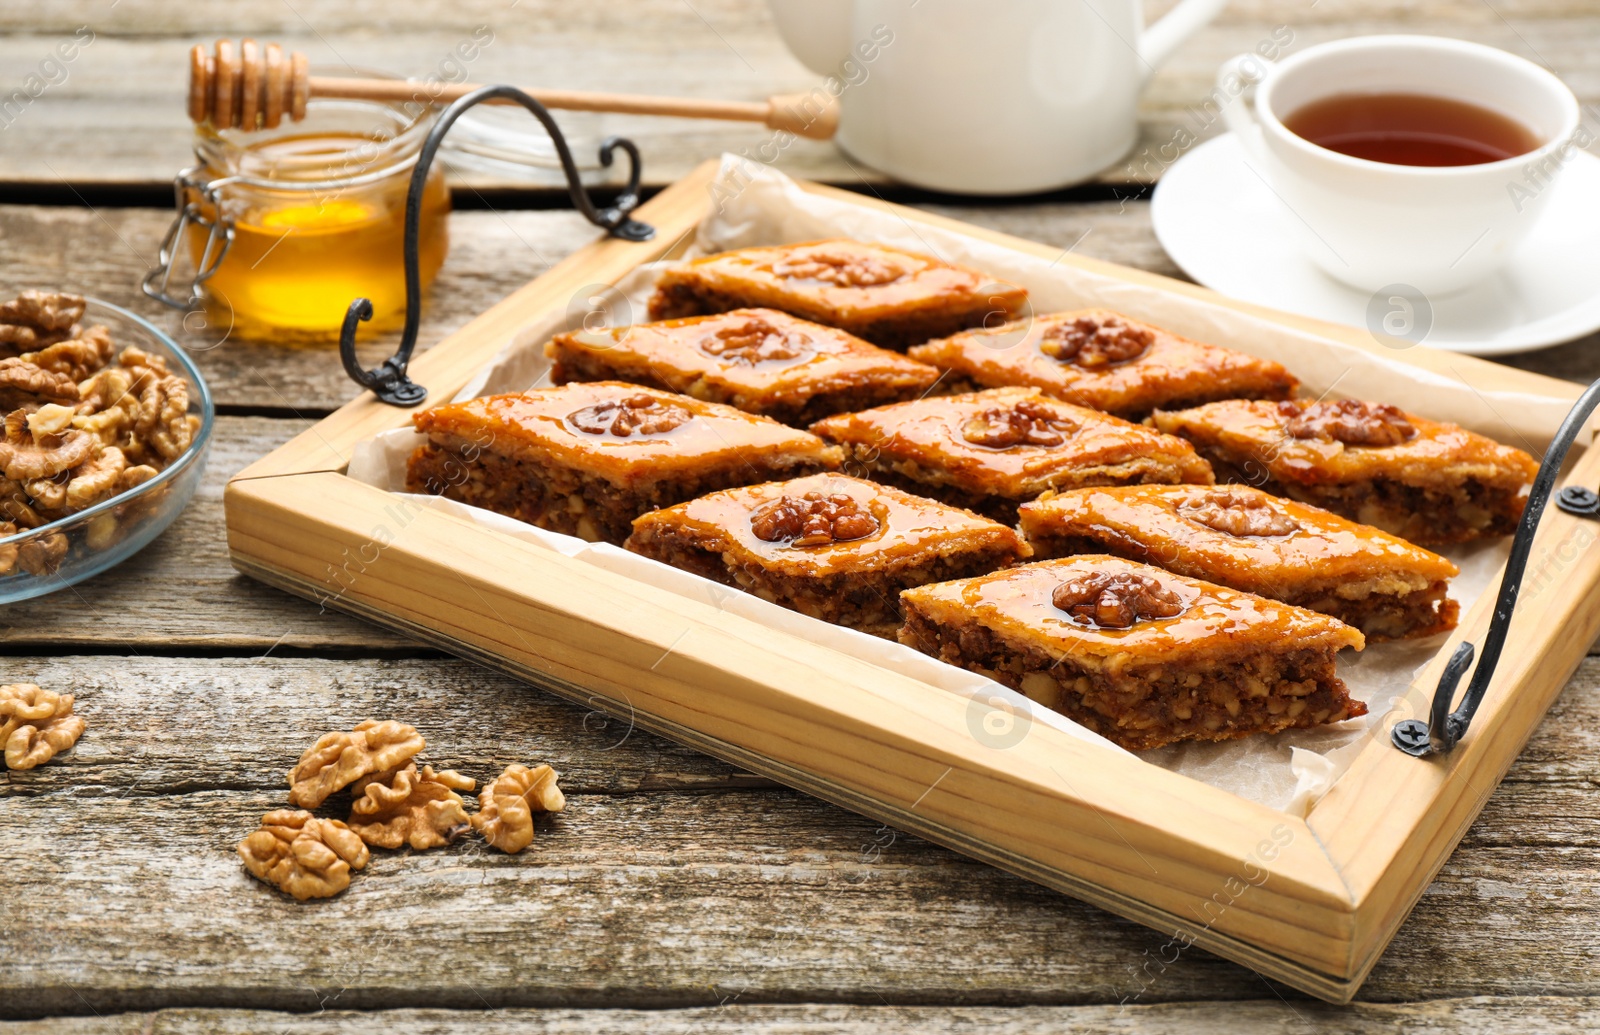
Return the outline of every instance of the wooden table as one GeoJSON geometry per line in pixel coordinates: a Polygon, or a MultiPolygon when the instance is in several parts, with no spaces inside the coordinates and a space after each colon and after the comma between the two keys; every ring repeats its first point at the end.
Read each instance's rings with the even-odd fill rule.
{"type": "MultiPolygon", "coordinates": [[[[471,1026],[483,1032],[1015,1031],[1592,1030],[1600,1026],[1600,829],[1600,659],[1586,663],[1350,1008],[1321,1006],[1203,952],[1159,961],[1162,936],[387,633],[248,581],[227,565],[219,499],[226,477],[353,394],[331,352],[226,341],[187,332],[219,402],[218,435],[203,489],[177,525],[144,553],[96,581],[0,613],[7,679],[75,691],[91,729],[73,754],[40,770],[0,775],[0,1019],[3,1032],[436,1032],[471,1026]],[[231,850],[262,812],[284,802],[283,774],[314,735],[370,717],[401,717],[426,731],[432,760],[484,778],[511,762],[551,761],[563,772],[571,806],[529,852],[380,853],[347,895],[299,906],[247,878],[231,850]]],[[[426,71],[481,24],[495,32],[470,78],[748,98],[810,85],[754,0],[368,2],[89,0],[45,4],[0,2],[0,94],[19,86],[58,41],[87,23],[96,35],[56,84],[0,124],[0,288],[67,286],[171,320],[136,291],[169,217],[167,179],[189,156],[181,104],[182,54],[193,41],[248,32],[309,50],[314,63],[426,71]]],[[[1406,30],[1474,38],[1549,62],[1590,104],[1600,98],[1600,7],[1592,0],[1452,0],[1400,10],[1378,0],[1238,1],[1157,76],[1146,101],[1143,149],[1171,140],[1219,62],[1287,21],[1299,45],[1361,32],[1406,30]]],[[[555,192],[478,177],[458,192],[451,258],[433,294],[422,337],[431,343],[592,237],[555,192]]],[[[1112,260],[1177,275],[1151,234],[1140,169],[1111,169],[1099,184],[1044,198],[982,205],[897,190],[823,145],[797,144],[781,167],[1112,260]]],[[[717,124],[564,116],[579,138],[617,130],[640,141],[650,182],[667,182],[715,151],[758,147],[760,131],[717,124]]],[[[1600,374],[1599,338],[1516,358],[1516,365],[1586,381],[1600,374]]]]}

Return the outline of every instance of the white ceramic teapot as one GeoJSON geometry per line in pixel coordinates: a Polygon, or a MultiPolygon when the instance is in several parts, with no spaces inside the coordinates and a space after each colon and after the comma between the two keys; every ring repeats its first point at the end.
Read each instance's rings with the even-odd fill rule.
{"type": "Polygon", "coordinates": [[[1162,20],[1145,29],[1140,0],[769,0],[779,31],[794,55],[838,90],[842,109],[837,141],[845,151],[877,169],[921,188],[979,194],[1014,194],[1059,188],[1088,178],[1129,152],[1137,137],[1136,100],[1153,72],[1182,41],[1213,18],[1227,0],[1181,0],[1162,20]]]}

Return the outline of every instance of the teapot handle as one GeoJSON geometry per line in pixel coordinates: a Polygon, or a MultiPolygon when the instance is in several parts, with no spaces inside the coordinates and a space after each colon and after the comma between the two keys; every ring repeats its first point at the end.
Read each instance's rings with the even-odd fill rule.
{"type": "Polygon", "coordinates": [[[1226,4],[1227,0],[1181,0],[1165,16],[1145,30],[1139,41],[1138,52],[1145,69],[1144,76],[1147,81],[1179,45],[1214,18],[1226,4]]]}

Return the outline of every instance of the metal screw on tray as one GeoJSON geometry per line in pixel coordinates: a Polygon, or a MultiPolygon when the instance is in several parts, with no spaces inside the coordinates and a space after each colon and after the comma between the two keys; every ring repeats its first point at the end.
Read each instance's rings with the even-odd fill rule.
{"type": "MultiPolygon", "coordinates": [[[[1450,752],[1466,732],[1487,691],[1506,639],[1538,525],[1568,451],[1600,402],[1600,379],[1586,389],[1570,410],[1545,453],[1510,548],[1492,619],[1484,635],[1481,657],[1458,709],[1449,711],[1459,683],[1474,660],[1474,644],[1462,641],[1449,659],[1436,688],[1427,724],[1415,719],[1399,722],[1391,730],[1391,741],[1397,749],[1417,757],[1450,752]]],[[[1590,518],[1600,517],[1600,495],[1584,487],[1568,486],[1557,495],[1557,508],[1567,513],[1590,518]]]]}
{"type": "Polygon", "coordinates": [[[1569,486],[1562,489],[1556,498],[1558,508],[1570,514],[1588,517],[1600,516],[1600,493],[1581,486],[1569,486]]]}
{"type": "Polygon", "coordinates": [[[1403,720],[1394,727],[1392,736],[1396,746],[1410,754],[1420,756],[1427,753],[1429,745],[1429,725],[1419,720],[1403,720]]]}

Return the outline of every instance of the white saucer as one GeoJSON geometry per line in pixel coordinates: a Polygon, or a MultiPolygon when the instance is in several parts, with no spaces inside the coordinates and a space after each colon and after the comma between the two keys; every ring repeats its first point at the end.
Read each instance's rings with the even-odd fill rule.
{"type": "MultiPolygon", "coordinates": [[[[1382,309],[1369,318],[1374,296],[1334,281],[1303,256],[1281,201],[1247,164],[1236,138],[1229,134],[1210,140],[1180,159],[1158,182],[1152,201],[1152,220],[1158,240],[1176,263],[1197,282],[1236,299],[1343,324],[1381,329],[1382,309]]],[[[1496,355],[1532,350],[1582,337],[1600,328],[1600,159],[1580,151],[1559,179],[1545,214],[1502,271],[1465,292],[1429,300],[1432,324],[1419,343],[1435,348],[1474,355],[1496,355]]]]}

